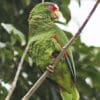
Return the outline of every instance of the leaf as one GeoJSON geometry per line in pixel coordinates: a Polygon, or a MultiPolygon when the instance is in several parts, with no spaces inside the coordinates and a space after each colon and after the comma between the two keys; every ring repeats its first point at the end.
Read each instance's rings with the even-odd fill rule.
{"type": "Polygon", "coordinates": [[[92,88],[85,82],[86,81],[80,78],[82,77],[79,77],[78,81],[79,80],[77,85],[78,85],[79,90],[81,93],[85,93],[84,94],[89,96],[89,94],[90,96],[92,92],[92,88]],[[88,90],[88,91],[87,92],[87,90],[88,90]]]}
{"type": "Polygon", "coordinates": [[[67,24],[71,18],[70,8],[69,10],[68,5],[70,4],[70,0],[62,0],[61,3],[62,4],[58,6],[60,6],[61,13],[62,12],[64,17],[67,21],[67,24]]]}
{"type": "Polygon", "coordinates": [[[94,63],[96,66],[100,66],[100,52],[98,52],[94,59],[94,63]]]}
{"type": "Polygon", "coordinates": [[[90,68],[87,70],[88,73],[90,76],[94,85],[94,86],[95,87],[97,88],[100,89],[100,72],[94,68],[91,68],[91,69],[90,68]],[[90,70],[89,69],[90,69],[90,70]]]}
{"type": "Polygon", "coordinates": [[[7,45],[5,43],[1,42],[0,43],[0,49],[5,47],[7,45]]]}
{"type": "Polygon", "coordinates": [[[1,23],[1,26],[11,35],[16,35],[14,36],[18,37],[19,41],[20,41],[22,46],[26,44],[25,36],[24,36],[22,32],[17,29],[11,24],[9,24],[1,23]]]}
{"type": "Polygon", "coordinates": [[[7,95],[7,91],[5,87],[1,85],[3,84],[0,83],[0,100],[4,100],[5,96],[7,95]]]}
{"type": "Polygon", "coordinates": [[[78,0],[77,1],[79,5],[80,6],[81,6],[81,2],[82,1],[78,0]]]}
{"type": "Polygon", "coordinates": [[[60,7],[61,10],[65,19],[67,20],[67,24],[71,18],[71,14],[69,9],[68,6],[67,6],[64,4],[63,3],[60,7]]]}
{"type": "Polygon", "coordinates": [[[64,4],[68,6],[70,4],[70,0],[61,0],[62,4],[64,4]]]}
{"type": "Polygon", "coordinates": [[[22,0],[23,5],[28,6],[31,2],[31,0],[22,0]]]}

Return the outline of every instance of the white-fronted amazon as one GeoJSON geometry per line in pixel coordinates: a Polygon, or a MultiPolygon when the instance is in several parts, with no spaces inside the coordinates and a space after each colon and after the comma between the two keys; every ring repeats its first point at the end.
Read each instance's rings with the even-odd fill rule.
{"type": "MultiPolygon", "coordinates": [[[[60,17],[61,13],[60,14],[59,8],[56,4],[48,2],[44,2],[37,5],[33,8],[29,16],[29,38],[34,37],[34,40],[30,47],[29,52],[31,55],[33,59],[33,60],[39,68],[43,71],[45,71],[47,65],[52,65],[55,59],[63,47],[68,41],[68,40],[64,32],[59,28],[55,25],[55,20],[60,17]]],[[[72,53],[70,49],[67,49],[60,61],[57,65],[55,70],[54,73],[49,76],[48,77],[56,83],[60,94],[62,98],[62,100],[79,100],[79,94],[75,85],[76,77],[75,69],[73,60],[72,53]]]]}

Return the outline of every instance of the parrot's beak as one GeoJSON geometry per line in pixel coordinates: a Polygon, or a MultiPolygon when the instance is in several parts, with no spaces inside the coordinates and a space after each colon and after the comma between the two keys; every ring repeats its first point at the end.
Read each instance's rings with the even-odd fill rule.
{"type": "Polygon", "coordinates": [[[57,10],[53,12],[52,15],[52,19],[57,19],[62,15],[60,11],[58,10],[57,10]]]}

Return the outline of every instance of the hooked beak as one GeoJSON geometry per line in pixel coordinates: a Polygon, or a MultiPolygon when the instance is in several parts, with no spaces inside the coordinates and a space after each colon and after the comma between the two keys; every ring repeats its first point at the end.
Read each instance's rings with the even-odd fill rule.
{"type": "Polygon", "coordinates": [[[57,19],[62,15],[60,11],[58,10],[57,10],[53,12],[52,15],[52,19],[57,19]]]}

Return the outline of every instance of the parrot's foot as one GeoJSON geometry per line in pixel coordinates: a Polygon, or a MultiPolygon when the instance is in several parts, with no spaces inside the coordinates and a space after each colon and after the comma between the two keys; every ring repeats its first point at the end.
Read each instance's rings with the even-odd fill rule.
{"type": "Polygon", "coordinates": [[[47,70],[51,73],[55,72],[54,71],[54,66],[50,65],[47,67],[47,70]]]}

